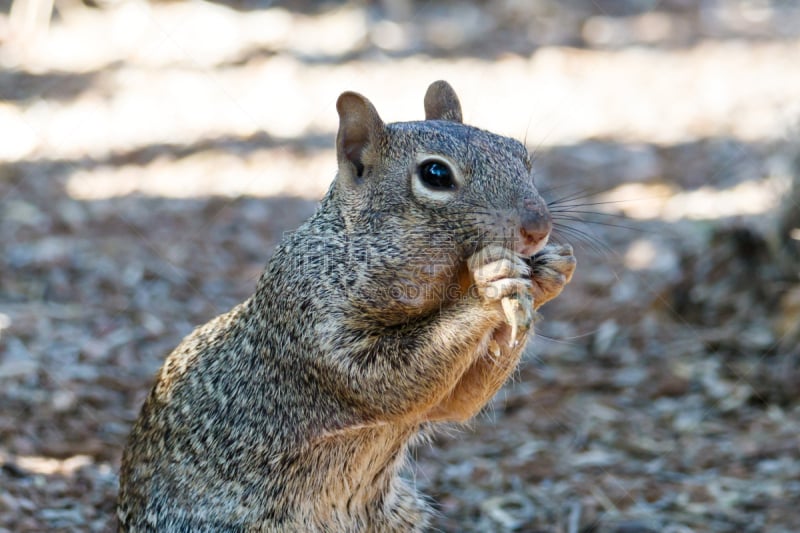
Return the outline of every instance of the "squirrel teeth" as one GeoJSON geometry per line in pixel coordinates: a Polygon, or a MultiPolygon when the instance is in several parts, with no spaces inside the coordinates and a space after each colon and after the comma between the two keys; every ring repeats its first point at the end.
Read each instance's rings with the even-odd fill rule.
{"type": "Polygon", "coordinates": [[[509,343],[509,347],[516,347],[529,329],[532,321],[532,314],[533,300],[531,296],[526,293],[503,297],[501,302],[505,315],[507,323],[512,327],[509,343]]]}

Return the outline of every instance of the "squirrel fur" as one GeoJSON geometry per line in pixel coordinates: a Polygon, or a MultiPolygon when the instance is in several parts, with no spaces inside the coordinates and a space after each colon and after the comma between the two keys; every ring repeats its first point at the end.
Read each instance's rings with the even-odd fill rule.
{"type": "Polygon", "coordinates": [[[344,92],[336,103],[340,121],[337,137],[338,174],[315,214],[280,243],[262,275],[252,297],[188,335],[167,358],[135,424],[123,456],[117,512],[121,531],[211,531],[394,532],[423,531],[429,523],[429,506],[401,474],[409,446],[435,422],[464,422],[480,411],[515,369],[525,344],[528,324],[539,306],[558,295],[571,277],[576,263],[569,245],[546,245],[551,227],[549,212],[533,183],[528,152],[520,142],[463,124],[459,98],[445,81],[430,85],[424,101],[426,120],[384,124],[372,104],[358,93],[344,92]],[[521,318],[511,319],[502,301],[514,303],[521,318]]]}

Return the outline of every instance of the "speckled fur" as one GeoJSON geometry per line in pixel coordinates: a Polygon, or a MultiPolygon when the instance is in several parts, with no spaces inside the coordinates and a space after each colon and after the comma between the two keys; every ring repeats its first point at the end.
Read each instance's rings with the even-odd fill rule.
{"type": "MultiPolygon", "coordinates": [[[[479,264],[468,262],[480,250],[495,245],[487,260],[498,260],[513,247],[513,235],[520,223],[522,198],[541,200],[531,180],[528,154],[522,143],[461,124],[460,106],[450,88],[437,81],[425,101],[429,120],[384,125],[364,98],[348,92],[339,99],[341,120],[368,121],[368,142],[348,153],[346,126],[339,126],[339,173],[315,215],[281,242],[250,299],[194,331],[169,355],[133,429],[122,462],[118,514],[122,531],[201,531],[404,532],[425,530],[428,522],[427,504],[400,474],[409,444],[436,421],[466,421],[481,409],[515,368],[524,344],[509,346],[507,325],[497,300],[471,290],[479,264]],[[411,188],[418,153],[440,154],[458,163],[464,182],[451,202],[437,203],[414,195],[411,188]]],[[[531,286],[530,270],[510,255],[511,277],[532,290],[537,307],[560,292],[575,267],[570,249],[546,249],[537,257],[531,286]]]]}

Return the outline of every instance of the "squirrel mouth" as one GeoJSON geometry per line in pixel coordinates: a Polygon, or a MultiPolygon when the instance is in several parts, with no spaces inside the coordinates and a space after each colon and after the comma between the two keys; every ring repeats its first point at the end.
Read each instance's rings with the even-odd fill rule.
{"type": "Polygon", "coordinates": [[[516,243],[515,250],[520,256],[527,257],[531,257],[537,254],[545,247],[549,240],[549,231],[545,236],[531,243],[523,241],[516,243]]]}

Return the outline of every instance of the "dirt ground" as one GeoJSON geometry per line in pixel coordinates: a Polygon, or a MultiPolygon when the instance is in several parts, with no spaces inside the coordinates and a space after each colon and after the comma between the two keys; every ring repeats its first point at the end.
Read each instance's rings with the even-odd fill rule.
{"type": "Polygon", "coordinates": [[[800,531],[800,72],[800,5],[778,0],[756,2],[618,1],[323,2],[240,0],[233,3],[106,1],[95,7],[58,0],[50,29],[24,32],[7,13],[0,15],[0,481],[0,531],[113,531],[119,460],[127,434],[163,358],[188,331],[246,298],[280,236],[311,214],[334,174],[335,98],[348,88],[368,95],[386,120],[421,119],[423,90],[435,79],[449,79],[461,96],[466,122],[522,139],[535,155],[536,182],[558,218],[557,239],[574,244],[580,266],[561,298],[549,304],[518,372],[484,413],[466,427],[446,429],[428,446],[417,448],[409,474],[436,504],[436,529],[449,532],[784,533],[800,531]]]}

